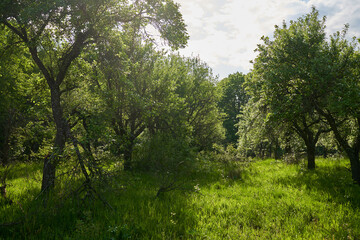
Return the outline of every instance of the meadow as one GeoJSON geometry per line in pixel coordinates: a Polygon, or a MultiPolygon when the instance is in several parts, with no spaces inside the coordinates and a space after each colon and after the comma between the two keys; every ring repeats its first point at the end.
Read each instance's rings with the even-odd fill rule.
{"type": "Polygon", "coordinates": [[[56,192],[44,202],[44,197],[39,195],[41,183],[41,166],[35,163],[17,164],[8,177],[8,198],[13,200],[12,204],[1,198],[0,209],[0,239],[360,239],[360,186],[352,183],[347,159],[317,159],[317,169],[312,171],[307,170],[303,163],[297,164],[290,164],[273,159],[226,163],[210,161],[207,157],[203,157],[194,171],[179,180],[182,184],[175,189],[156,196],[161,181],[156,175],[144,172],[125,172],[113,167],[111,179],[97,183],[95,187],[100,195],[110,204],[111,208],[105,205],[94,195],[67,196],[65,193],[68,186],[64,185],[54,190],[56,192]]]}

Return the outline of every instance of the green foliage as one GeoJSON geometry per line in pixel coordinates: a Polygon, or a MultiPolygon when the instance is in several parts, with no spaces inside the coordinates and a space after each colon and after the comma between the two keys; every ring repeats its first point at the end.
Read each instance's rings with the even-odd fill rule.
{"type": "Polygon", "coordinates": [[[217,103],[219,99],[219,94],[216,89],[215,84],[215,80],[209,67],[198,58],[183,58],[177,55],[171,55],[171,56],[156,63],[153,76],[154,86],[152,93],[155,113],[154,119],[149,126],[150,131],[162,130],[169,131],[179,137],[189,137],[193,145],[201,149],[207,149],[211,148],[212,144],[223,140],[223,129],[221,125],[221,116],[217,107],[217,103]]]}
{"type": "MultiPolygon", "coordinates": [[[[284,22],[282,27],[275,26],[274,41],[266,37],[261,38],[265,42],[257,47],[259,54],[254,63],[254,69],[246,83],[249,93],[253,98],[253,102],[258,102],[259,107],[263,109],[266,114],[266,121],[273,122],[273,124],[294,132],[302,139],[306,148],[308,159],[308,165],[310,169],[315,168],[315,157],[316,145],[321,135],[330,131],[330,125],[325,123],[326,113],[334,106],[339,107],[338,101],[342,98],[335,93],[344,90],[335,86],[343,78],[350,78],[355,81],[351,73],[353,61],[352,63],[355,44],[348,44],[338,32],[327,41],[325,31],[325,17],[319,19],[319,13],[314,7],[311,12],[299,18],[295,21],[291,21],[289,26],[284,22]],[[346,55],[348,60],[344,61],[342,55],[346,55]],[[337,67],[341,61],[342,68],[337,67]],[[336,97],[330,101],[331,96],[336,97]]],[[[345,37],[346,27],[343,34],[345,37]]],[[[352,89],[348,91],[357,91],[352,89]]]]}
{"type": "Polygon", "coordinates": [[[0,167],[1,190],[6,188],[7,195],[2,194],[0,201],[0,239],[218,239],[234,238],[247,239],[356,239],[360,237],[359,214],[359,186],[350,184],[349,166],[339,159],[319,159],[319,169],[309,172],[300,164],[287,165],[305,148],[314,157],[316,144],[319,138],[324,146],[334,147],[333,135],[349,156],[353,180],[360,181],[359,151],[360,57],[357,43],[345,39],[347,27],[327,40],[325,36],[325,18],[320,19],[317,9],[299,19],[275,28],[274,40],[264,37],[257,50],[259,54],[254,63],[254,70],[247,75],[236,73],[218,83],[209,66],[198,58],[187,58],[157,50],[147,31],[150,24],[160,33],[160,37],[173,49],[185,47],[188,37],[178,4],[170,0],[133,1],[99,0],[5,1],[0,2],[0,133],[0,161],[4,166],[11,160],[32,160],[27,163],[14,163],[11,168],[0,167]],[[270,157],[283,154],[286,163],[275,160],[257,161],[247,160],[249,156],[270,157]],[[35,160],[46,162],[43,174],[35,160]],[[53,179],[57,184],[49,194],[39,193],[52,187],[53,179]],[[53,150],[57,151],[56,159],[45,157],[53,150]],[[329,126],[332,134],[320,136],[329,126]],[[226,147],[220,145],[224,139],[226,127],[226,147]],[[92,193],[82,187],[91,185],[92,193]],[[235,136],[237,123],[239,139],[235,136]],[[134,171],[128,172],[130,162],[134,171]],[[237,150],[232,144],[238,140],[237,150]]]}
{"type": "Polygon", "coordinates": [[[275,122],[268,119],[268,111],[263,99],[256,99],[255,94],[249,100],[245,106],[239,122],[237,123],[239,140],[238,141],[238,149],[240,154],[244,157],[251,157],[264,158],[271,157],[273,152],[276,159],[280,158],[282,145],[286,145],[289,141],[284,136],[288,135],[290,131],[289,126],[276,124],[275,122]]]}
{"type": "Polygon", "coordinates": [[[145,172],[149,172],[154,174],[158,180],[158,185],[159,189],[156,196],[160,196],[167,192],[175,190],[185,190],[186,181],[183,180],[187,178],[195,171],[196,162],[195,161],[195,153],[194,149],[190,147],[186,139],[176,138],[172,135],[168,133],[159,132],[154,135],[149,136],[140,146],[136,148],[134,153],[135,169],[145,172]]]}
{"type": "MultiPolygon", "coordinates": [[[[107,37],[126,30],[130,25],[142,32],[142,36],[146,36],[146,26],[151,25],[161,34],[162,39],[166,41],[168,45],[175,49],[186,46],[188,38],[186,28],[179,10],[179,6],[170,0],[164,1],[157,0],[153,1],[136,1],[92,0],[83,2],[77,0],[63,1],[59,0],[45,1],[34,1],[20,0],[18,1],[6,1],[1,3],[0,18],[1,27],[5,26],[9,31],[16,36],[17,40],[25,45],[33,60],[48,84],[51,95],[51,104],[54,122],[56,126],[56,134],[53,149],[63,154],[68,136],[72,141],[74,146],[77,150],[77,154],[81,163],[81,153],[78,149],[76,137],[71,132],[71,128],[75,127],[77,122],[72,123],[68,116],[78,112],[78,119],[82,118],[85,132],[89,136],[91,131],[87,127],[85,114],[76,109],[79,106],[72,106],[71,101],[68,105],[64,104],[64,93],[68,93],[67,100],[71,98],[70,92],[81,85],[76,79],[85,75],[80,71],[73,66],[82,53],[90,52],[92,47],[101,41],[106,41],[107,37]]],[[[49,162],[45,157],[43,189],[53,188],[58,160],[49,162]]],[[[83,142],[82,148],[91,159],[91,145],[83,142]]],[[[76,100],[88,101],[87,94],[76,100]]],[[[8,140],[7,136],[3,142],[6,147],[8,140]]],[[[81,65],[86,65],[86,62],[78,61],[81,65]]],[[[136,60],[131,67],[137,66],[136,60]]],[[[139,69],[134,69],[133,74],[139,69]]],[[[82,171],[86,176],[86,170],[82,171]]],[[[147,40],[153,40],[146,37],[147,40]]]]}
{"type": "MultiPolygon", "coordinates": [[[[31,158],[30,155],[38,155],[40,149],[42,152],[44,147],[51,138],[51,127],[49,123],[49,111],[46,106],[49,102],[49,95],[44,86],[45,82],[39,75],[30,59],[26,50],[22,44],[17,43],[15,35],[5,28],[1,27],[0,52],[1,57],[0,68],[0,128],[2,133],[0,137],[0,163],[6,164],[14,160],[26,160],[31,158]]],[[[41,157],[48,153],[42,153],[41,157]]],[[[35,156],[35,160],[40,157],[35,156]]]]}
{"type": "Polygon", "coordinates": [[[226,78],[220,81],[217,86],[222,93],[221,98],[218,103],[220,110],[226,114],[223,125],[226,130],[226,143],[236,143],[238,139],[237,133],[237,129],[236,125],[241,117],[242,116],[238,116],[243,113],[245,104],[247,103],[249,97],[246,92],[244,86],[245,79],[245,75],[241,73],[234,73],[236,74],[231,74],[226,78]]]}
{"type": "Polygon", "coordinates": [[[270,41],[268,37],[263,37],[264,44],[258,46],[257,50],[259,55],[254,62],[254,70],[252,75],[247,84],[252,96],[266,100],[263,104],[268,105],[272,118],[280,122],[285,121],[290,122],[308,113],[313,114],[312,102],[314,97],[314,90],[313,86],[318,80],[318,70],[323,63],[323,54],[322,48],[325,42],[325,19],[319,20],[319,14],[317,10],[313,8],[312,12],[300,18],[296,21],[291,21],[289,27],[284,23],[282,28],[276,26],[274,34],[274,40],[270,41]]]}
{"type": "Polygon", "coordinates": [[[160,24],[153,24],[157,27],[161,34],[162,38],[166,40],[169,45],[174,49],[183,48],[186,46],[189,37],[186,33],[185,28],[186,30],[186,25],[183,20],[182,15],[179,10],[179,4],[175,3],[171,0],[164,1],[152,1],[157,4],[154,7],[156,13],[157,19],[153,22],[158,21],[164,24],[162,28],[160,24]],[[163,21],[159,21],[160,18],[163,21]]]}
{"type": "Polygon", "coordinates": [[[118,155],[123,154],[125,161],[124,168],[129,170],[134,146],[143,142],[143,134],[147,131],[152,135],[159,133],[171,134],[174,139],[179,139],[199,148],[211,148],[212,143],[221,141],[223,135],[220,116],[216,104],[219,98],[215,85],[215,80],[208,66],[197,58],[184,58],[177,55],[166,56],[161,52],[155,51],[154,46],[142,38],[135,26],[129,25],[123,31],[123,35],[116,34],[109,36],[111,44],[106,41],[99,44],[99,55],[96,62],[89,55],[89,60],[94,62],[97,83],[95,92],[105,106],[104,117],[116,140],[111,145],[112,152],[118,155]],[[109,48],[110,44],[114,48],[109,48]]]}
{"type": "Polygon", "coordinates": [[[221,174],[222,176],[232,180],[241,180],[245,172],[246,172],[250,165],[250,161],[249,161],[245,158],[239,156],[239,151],[231,145],[229,145],[225,148],[219,145],[215,144],[214,143],[213,149],[214,147],[214,151],[211,155],[212,160],[219,163],[219,168],[222,172],[221,174]]]}
{"type": "Polygon", "coordinates": [[[169,134],[160,132],[154,135],[150,135],[147,139],[143,140],[144,142],[136,148],[136,152],[135,154],[134,161],[137,161],[138,169],[141,169],[160,174],[166,174],[173,175],[182,172],[183,174],[185,170],[190,171],[192,162],[194,161],[194,153],[186,139],[176,138],[169,134]]]}

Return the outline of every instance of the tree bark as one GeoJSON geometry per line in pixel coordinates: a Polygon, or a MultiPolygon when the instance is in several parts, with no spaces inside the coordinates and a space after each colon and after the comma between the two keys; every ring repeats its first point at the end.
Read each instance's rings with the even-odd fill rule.
{"type": "Polygon", "coordinates": [[[294,124],[294,128],[296,132],[303,140],[306,146],[307,158],[308,164],[307,166],[309,170],[313,170],[316,166],[315,161],[316,149],[316,145],[321,134],[325,131],[320,128],[314,135],[314,133],[310,128],[311,124],[313,123],[307,124],[305,117],[304,119],[303,117],[303,128],[302,128],[295,122],[294,124]]]}
{"type": "Polygon", "coordinates": [[[354,182],[360,185],[360,164],[359,155],[359,151],[357,151],[353,149],[347,148],[349,149],[345,149],[345,151],[347,154],[349,158],[351,167],[352,178],[354,182]]]}
{"type": "Polygon", "coordinates": [[[1,146],[0,155],[0,163],[3,167],[4,166],[8,165],[9,161],[9,147],[10,149],[9,142],[9,135],[5,130],[4,137],[3,135],[4,139],[3,142],[0,142],[1,146]]]}
{"type": "Polygon", "coordinates": [[[51,156],[44,159],[43,174],[42,184],[41,191],[47,191],[55,187],[56,167],[63,152],[65,147],[66,137],[66,123],[63,117],[63,111],[61,106],[60,97],[61,95],[59,86],[55,84],[50,86],[51,90],[51,100],[53,116],[56,127],[56,135],[51,156]]]}
{"type": "Polygon", "coordinates": [[[42,186],[42,191],[47,191],[55,186],[56,167],[63,152],[65,147],[67,132],[67,122],[63,115],[63,110],[61,104],[61,93],[60,86],[64,80],[67,72],[73,60],[77,58],[81,52],[82,48],[86,45],[85,41],[91,34],[92,30],[89,30],[84,33],[80,33],[75,36],[75,41],[71,48],[69,48],[67,53],[63,56],[59,62],[59,66],[58,73],[55,78],[53,75],[53,71],[49,71],[45,66],[42,60],[39,58],[37,48],[32,46],[29,41],[25,39],[24,41],[27,41],[28,47],[33,59],[43,74],[47,82],[51,92],[51,103],[53,116],[56,127],[56,135],[53,147],[53,152],[50,157],[45,159],[44,162],[42,186]]]}
{"type": "Polygon", "coordinates": [[[131,160],[132,160],[133,142],[131,142],[131,144],[130,142],[124,151],[124,170],[127,171],[131,170],[132,168],[132,164],[131,160]]]}
{"type": "Polygon", "coordinates": [[[307,157],[308,165],[308,169],[311,170],[315,169],[316,165],[315,164],[315,155],[316,143],[313,143],[311,142],[306,145],[307,147],[307,157]]]}
{"type": "Polygon", "coordinates": [[[7,121],[3,124],[5,125],[1,127],[3,131],[2,141],[1,139],[0,142],[0,148],[1,146],[0,153],[0,164],[3,166],[5,166],[9,164],[9,156],[10,144],[9,144],[11,133],[13,127],[15,114],[13,110],[9,109],[5,115],[7,121]]]}
{"type": "Polygon", "coordinates": [[[51,67],[50,68],[46,67],[43,60],[38,56],[38,46],[41,46],[41,42],[39,38],[48,24],[49,19],[40,27],[35,37],[29,39],[28,29],[19,22],[18,21],[19,26],[12,25],[12,24],[4,18],[1,22],[3,23],[13,32],[20,37],[22,41],[26,44],[35,63],[37,65],[44,76],[47,82],[51,92],[51,101],[53,117],[56,127],[56,134],[52,153],[50,157],[44,159],[42,187],[41,186],[42,191],[47,191],[53,188],[55,184],[56,167],[65,147],[67,128],[67,123],[63,115],[63,110],[61,104],[61,95],[60,86],[64,80],[71,63],[79,56],[83,48],[89,43],[88,39],[96,33],[92,28],[88,28],[85,32],[77,32],[74,36],[74,41],[68,49],[62,49],[63,55],[58,59],[57,68],[51,67]],[[54,72],[58,72],[55,77],[54,72]]]}
{"type": "Polygon", "coordinates": [[[281,150],[279,145],[279,141],[277,139],[275,142],[275,147],[274,154],[275,160],[279,160],[280,158],[280,150],[281,150]]]}
{"type": "Polygon", "coordinates": [[[360,119],[356,119],[358,120],[358,127],[359,127],[355,143],[351,146],[344,135],[342,135],[340,130],[339,130],[337,121],[329,111],[325,111],[317,106],[317,111],[325,117],[327,121],[331,128],[338,143],[341,147],[346,153],[350,161],[351,168],[352,178],[354,182],[360,185],[360,162],[359,158],[360,138],[360,119]]]}
{"type": "Polygon", "coordinates": [[[268,149],[268,158],[271,158],[272,156],[272,150],[273,146],[271,142],[268,149]]]}

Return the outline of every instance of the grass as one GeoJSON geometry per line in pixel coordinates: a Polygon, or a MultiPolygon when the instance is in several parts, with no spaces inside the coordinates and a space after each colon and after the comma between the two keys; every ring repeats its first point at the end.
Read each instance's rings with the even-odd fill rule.
{"type": "Polygon", "coordinates": [[[39,166],[35,164],[17,165],[13,177],[9,178],[10,187],[8,189],[9,197],[17,202],[12,205],[4,204],[0,205],[0,223],[22,220],[22,224],[0,227],[0,239],[360,239],[360,186],[352,184],[347,160],[317,159],[317,168],[314,172],[306,170],[303,165],[288,165],[282,162],[270,159],[262,161],[254,161],[245,167],[235,164],[230,167],[205,161],[198,170],[189,176],[185,185],[186,191],[178,190],[165,193],[159,198],[155,198],[159,185],[159,179],[151,174],[141,173],[120,173],[108,183],[97,187],[101,195],[113,206],[114,210],[105,207],[100,201],[92,200],[83,201],[78,198],[71,198],[60,200],[51,200],[45,209],[41,199],[35,199],[39,191],[40,183],[38,179],[40,175],[39,166]],[[17,172],[17,168],[24,170],[17,172]]]}

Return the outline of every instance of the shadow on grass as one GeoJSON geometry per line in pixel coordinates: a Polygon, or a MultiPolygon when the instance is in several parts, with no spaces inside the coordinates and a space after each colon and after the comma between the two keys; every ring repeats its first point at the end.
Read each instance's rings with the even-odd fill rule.
{"type": "MultiPolygon", "coordinates": [[[[239,166],[240,170],[234,170],[233,166],[224,169],[224,164],[205,161],[196,167],[187,175],[181,176],[180,181],[185,182],[179,189],[165,193],[160,197],[155,197],[160,185],[159,180],[154,174],[121,171],[111,177],[111,181],[107,183],[96,183],[96,191],[114,208],[114,212],[93,196],[88,196],[84,193],[80,196],[59,200],[57,197],[62,189],[54,193],[54,199],[50,200],[45,209],[42,199],[34,200],[39,192],[38,188],[24,190],[18,195],[17,199],[27,199],[22,202],[23,210],[16,206],[1,210],[0,214],[6,215],[5,222],[16,221],[19,216],[23,217],[21,224],[8,227],[0,227],[3,239],[132,239],[193,239],[202,237],[196,231],[198,222],[196,210],[192,201],[192,194],[196,194],[196,186],[205,187],[219,181],[231,182],[240,180],[247,177],[247,170],[239,166]]],[[[9,179],[18,180],[29,178],[27,174],[41,170],[41,164],[23,165],[19,164],[13,172],[9,179]]],[[[80,185],[82,180],[73,181],[74,186],[80,185]]]]}
{"type": "Polygon", "coordinates": [[[38,189],[32,189],[19,195],[18,199],[26,199],[22,204],[22,210],[16,204],[0,210],[0,215],[5,216],[1,221],[8,222],[22,220],[21,224],[17,224],[9,226],[0,226],[0,239],[129,239],[186,239],[193,238],[196,224],[189,199],[189,191],[171,191],[158,198],[155,198],[158,184],[156,178],[148,174],[122,173],[113,177],[112,181],[106,184],[98,183],[96,188],[101,197],[110,203],[114,210],[110,209],[93,196],[88,196],[84,193],[80,196],[59,200],[56,196],[59,192],[54,192],[54,199],[49,200],[45,209],[42,198],[35,200],[32,196],[38,195],[38,189]]]}
{"type": "Polygon", "coordinates": [[[0,173],[3,174],[4,172],[8,172],[7,175],[6,179],[9,180],[14,180],[20,178],[27,178],[34,173],[42,170],[42,164],[40,163],[33,162],[29,163],[14,163],[11,165],[10,165],[8,169],[3,168],[5,167],[0,167],[0,173]]]}
{"type": "Polygon", "coordinates": [[[298,188],[304,188],[310,192],[315,191],[319,194],[328,194],[329,198],[328,200],[334,202],[341,204],[349,203],[354,208],[360,209],[360,186],[353,183],[350,171],[343,166],[319,166],[314,170],[308,170],[300,169],[295,176],[288,176],[282,177],[277,179],[277,182],[284,185],[291,186],[298,188]]]}

